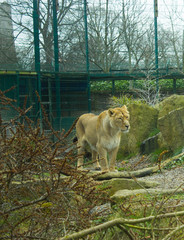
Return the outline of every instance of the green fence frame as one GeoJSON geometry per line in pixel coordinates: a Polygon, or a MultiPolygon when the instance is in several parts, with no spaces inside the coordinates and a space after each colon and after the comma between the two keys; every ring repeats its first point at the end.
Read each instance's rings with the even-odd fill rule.
{"type": "MultiPolygon", "coordinates": [[[[84,112],[88,112],[88,93],[87,74],[63,74],[57,73],[57,77],[55,73],[46,73],[26,72],[0,71],[0,89],[3,91],[9,89],[13,86],[16,87],[5,95],[16,100],[17,107],[23,107],[25,97],[27,97],[27,107],[32,106],[32,109],[28,112],[28,116],[34,121],[35,121],[39,118],[42,122],[42,126],[44,130],[47,130],[47,126],[44,121],[44,117],[40,119],[40,112],[43,114],[40,107],[40,104],[36,95],[36,90],[38,93],[39,85],[41,83],[41,90],[40,94],[41,99],[41,103],[45,110],[47,114],[48,118],[52,125],[54,129],[60,131],[63,129],[68,130],[75,119],[84,112]],[[58,100],[57,92],[61,93],[58,100]]],[[[14,117],[16,113],[12,110],[8,114],[4,112],[2,114],[2,120],[7,121],[14,117]]]]}

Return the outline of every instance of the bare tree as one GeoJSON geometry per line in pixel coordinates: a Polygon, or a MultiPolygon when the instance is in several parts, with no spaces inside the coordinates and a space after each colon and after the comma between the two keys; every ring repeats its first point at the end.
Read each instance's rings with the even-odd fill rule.
{"type": "Polygon", "coordinates": [[[89,30],[89,38],[90,56],[90,60],[97,68],[102,70],[105,72],[109,72],[113,65],[118,64],[121,60],[120,55],[118,51],[120,38],[122,33],[118,32],[119,26],[119,22],[120,12],[113,8],[112,3],[108,0],[105,2],[105,6],[99,1],[98,5],[94,5],[90,7],[89,14],[89,24],[88,22],[89,30]]]}
{"type": "Polygon", "coordinates": [[[183,31],[180,30],[178,26],[178,19],[183,20],[179,14],[179,7],[181,8],[180,11],[182,10],[182,7],[177,5],[177,3],[173,1],[172,4],[172,8],[169,8],[165,0],[164,3],[166,11],[166,16],[168,20],[168,24],[170,28],[165,29],[166,28],[162,27],[164,30],[163,31],[165,34],[165,38],[168,39],[169,45],[169,47],[167,55],[170,55],[169,58],[172,65],[173,66],[175,66],[178,70],[180,69],[182,65],[182,61],[183,43],[183,31]]]}
{"type": "Polygon", "coordinates": [[[8,3],[4,2],[0,4],[0,60],[1,68],[8,69],[10,69],[12,66],[15,70],[17,66],[17,57],[15,47],[13,31],[13,27],[11,19],[12,15],[11,14],[11,7],[8,3]]]}
{"type": "MultiPolygon", "coordinates": [[[[33,29],[33,3],[31,0],[25,1],[13,0],[8,3],[11,5],[13,15],[11,16],[4,11],[8,18],[11,18],[15,29],[14,33],[15,35],[16,43],[25,55],[30,57],[30,61],[27,61],[27,65],[33,65],[34,56],[33,53],[33,40],[34,36],[33,29]]],[[[38,5],[39,13],[38,12],[39,20],[40,43],[41,57],[42,63],[44,64],[44,68],[52,70],[54,53],[53,50],[53,11],[52,0],[46,1],[42,0],[38,1],[38,5]]],[[[57,11],[58,21],[58,27],[60,42],[63,40],[67,42],[70,26],[76,22],[80,15],[75,14],[79,2],[75,0],[71,0],[69,1],[58,1],[57,11]]]]}
{"type": "Polygon", "coordinates": [[[129,2],[131,1],[122,0],[122,9],[121,20],[120,31],[122,31],[122,39],[121,44],[122,48],[126,53],[127,51],[128,59],[128,66],[130,73],[133,69],[133,66],[136,66],[138,62],[141,58],[143,53],[144,53],[144,49],[143,48],[143,52],[137,51],[136,52],[137,45],[138,47],[140,43],[140,39],[142,41],[147,29],[146,26],[143,31],[142,27],[144,24],[144,27],[147,19],[144,14],[143,16],[145,5],[143,2],[142,4],[138,1],[129,2]],[[139,58],[138,56],[139,53],[139,58]],[[136,55],[136,60],[135,58],[136,55]]]}
{"type": "MultiPolygon", "coordinates": [[[[119,69],[128,68],[131,73],[135,68],[144,67],[150,68],[154,61],[154,37],[153,24],[150,24],[150,18],[145,14],[146,1],[110,0],[103,1],[99,0],[94,2],[88,1],[88,26],[89,48],[90,63],[91,69],[96,69],[108,72],[112,69],[119,69]]],[[[57,14],[58,18],[59,50],[60,69],[65,71],[72,70],[83,70],[85,65],[85,55],[84,22],[83,1],[72,0],[66,1],[58,0],[57,14]]],[[[12,16],[6,13],[8,18],[10,18],[13,23],[19,62],[24,69],[32,69],[34,65],[33,36],[33,4],[31,0],[26,1],[12,0],[9,3],[12,9],[12,16]]],[[[53,39],[53,12],[52,0],[42,0],[38,1],[39,13],[39,24],[42,70],[52,70],[54,58],[53,39]]],[[[181,65],[182,40],[181,33],[176,31],[175,24],[176,19],[173,16],[173,12],[169,12],[168,16],[171,26],[171,31],[162,27],[159,28],[159,60],[166,65],[169,56],[174,56],[174,60],[178,69],[181,65]]]]}

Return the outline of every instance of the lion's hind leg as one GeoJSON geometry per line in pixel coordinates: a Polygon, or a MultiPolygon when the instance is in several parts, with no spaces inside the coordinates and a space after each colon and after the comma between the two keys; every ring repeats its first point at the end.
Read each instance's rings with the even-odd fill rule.
{"type": "Polygon", "coordinates": [[[84,159],[85,149],[85,141],[83,141],[79,139],[77,144],[78,150],[78,155],[77,168],[78,170],[82,170],[83,168],[84,159]]]}

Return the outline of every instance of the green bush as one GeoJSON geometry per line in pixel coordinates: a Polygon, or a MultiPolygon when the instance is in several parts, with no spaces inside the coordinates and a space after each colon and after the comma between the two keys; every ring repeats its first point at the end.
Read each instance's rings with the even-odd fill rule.
{"type": "MultiPolygon", "coordinates": [[[[94,92],[101,92],[112,91],[113,87],[113,85],[112,81],[99,81],[95,82],[92,82],[91,85],[91,91],[94,92]]],[[[129,89],[129,81],[125,80],[115,80],[114,83],[115,91],[128,91],[129,89]]]]}
{"type": "Polygon", "coordinates": [[[112,91],[112,82],[108,81],[98,81],[96,82],[92,82],[91,85],[91,91],[94,92],[101,92],[112,91]]]}
{"type": "Polygon", "coordinates": [[[166,91],[166,89],[169,90],[173,89],[173,80],[171,79],[162,79],[160,80],[159,81],[159,85],[161,89],[165,89],[166,91]]]}
{"type": "Polygon", "coordinates": [[[111,99],[112,103],[112,107],[122,107],[124,105],[129,105],[131,103],[142,103],[145,102],[140,99],[137,100],[132,97],[134,96],[128,95],[130,96],[126,95],[121,95],[120,97],[112,96],[111,99]]]}
{"type": "MultiPolygon", "coordinates": [[[[110,80],[106,81],[101,81],[91,82],[91,91],[94,92],[101,92],[112,91],[113,85],[112,81],[110,80]]],[[[126,92],[130,90],[129,87],[130,81],[126,80],[114,80],[114,85],[116,93],[117,92],[126,92]]],[[[171,79],[160,79],[159,82],[159,86],[161,91],[164,90],[173,90],[173,80],[171,79]]],[[[140,79],[142,80],[134,80],[133,83],[133,88],[136,89],[145,89],[145,79],[140,79]]],[[[183,89],[184,87],[184,80],[182,79],[177,79],[176,82],[176,89],[183,89]]],[[[156,80],[149,80],[149,86],[152,86],[154,90],[155,87],[156,89],[156,80]]]]}

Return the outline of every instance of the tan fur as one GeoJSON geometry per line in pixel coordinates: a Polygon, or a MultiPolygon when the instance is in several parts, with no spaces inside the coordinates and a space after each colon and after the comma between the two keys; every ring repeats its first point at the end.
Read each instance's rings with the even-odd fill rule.
{"type": "Polygon", "coordinates": [[[78,161],[77,165],[78,169],[83,169],[83,156],[85,148],[86,142],[90,146],[92,153],[92,160],[96,169],[101,167],[101,171],[106,172],[111,171],[115,171],[115,163],[117,154],[119,147],[122,132],[126,132],[130,129],[129,118],[129,113],[126,106],[119,108],[113,108],[103,111],[100,115],[95,115],[90,113],[81,115],[76,125],[76,130],[78,141],[78,161]],[[108,165],[107,153],[109,157],[109,163],[108,165]],[[99,163],[98,160],[98,155],[99,157],[99,163]]]}

